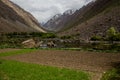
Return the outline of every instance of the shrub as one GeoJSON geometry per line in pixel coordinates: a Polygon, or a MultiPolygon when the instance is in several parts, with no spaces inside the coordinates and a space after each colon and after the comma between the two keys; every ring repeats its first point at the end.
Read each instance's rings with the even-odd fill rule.
{"type": "Polygon", "coordinates": [[[116,72],[119,70],[115,69],[113,69],[109,71],[104,74],[101,80],[120,80],[120,75],[116,72]]]}
{"type": "Polygon", "coordinates": [[[96,36],[98,35],[91,37],[90,41],[91,40],[94,41],[98,41],[102,40],[102,37],[100,36],[96,36]]]}
{"type": "Polygon", "coordinates": [[[71,36],[62,36],[61,39],[71,39],[73,37],[71,36]]]}

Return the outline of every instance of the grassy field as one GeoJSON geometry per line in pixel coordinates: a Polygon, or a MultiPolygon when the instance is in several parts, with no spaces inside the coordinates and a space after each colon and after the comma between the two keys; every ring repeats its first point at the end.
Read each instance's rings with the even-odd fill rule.
{"type": "Polygon", "coordinates": [[[13,51],[4,52],[0,53],[0,57],[8,56],[21,54],[31,53],[29,52],[37,51],[37,49],[23,49],[19,50],[13,51]]]}
{"type": "MultiPolygon", "coordinates": [[[[46,66],[42,66],[37,64],[33,64],[21,62],[16,61],[0,60],[0,80],[90,80],[89,74],[86,73],[81,71],[72,70],[63,68],[59,68],[46,66]]],[[[7,56],[15,55],[20,54],[28,53],[32,51],[37,51],[34,49],[22,49],[24,50],[12,51],[8,52],[0,53],[0,57],[7,56]]]]}
{"type": "Polygon", "coordinates": [[[58,68],[45,66],[41,66],[36,64],[31,64],[19,62],[13,61],[8,61],[2,60],[0,66],[1,73],[0,80],[89,80],[88,74],[85,73],[80,71],[71,70],[62,68],[63,69],[58,68]]]}

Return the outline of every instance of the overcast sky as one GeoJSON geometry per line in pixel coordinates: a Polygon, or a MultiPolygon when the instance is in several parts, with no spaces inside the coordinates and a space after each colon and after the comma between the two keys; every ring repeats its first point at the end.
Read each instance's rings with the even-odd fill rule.
{"type": "Polygon", "coordinates": [[[49,19],[56,14],[65,12],[66,10],[73,9],[78,9],[82,7],[84,5],[93,0],[10,0],[12,1],[20,6],[29,12],[36,18],[38,19],[38,21],[42,23],[43,22],[45,22],[49,19]]]}

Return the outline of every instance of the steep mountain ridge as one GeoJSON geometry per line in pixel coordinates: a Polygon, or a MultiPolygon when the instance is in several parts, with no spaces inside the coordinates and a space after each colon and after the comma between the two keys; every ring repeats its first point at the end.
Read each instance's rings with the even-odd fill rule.
{"type": "Polygon", "coordinates": [[[93,17],[97,15],[105,10],[110,7],[113,7],[115,5],[119,5],[118,1],[119,2],[118,0],[95,0],[97,1],[93,1],[91,2],[87,5],[81,8],[80,10],[76,11],[74,15],[72,17],[71,15],[71,20],[73,20],[72,23],[67,23],[66,26],[71,27],[79,24],[87,20],[88,20],[93,17]]]}
{"type": "Polygon", "coordinates": [[[71,16],[70,15],[70,20],[65,24],[64,25],[64,30],[61,30],[63,31],[59,33],[59,36],[69,35],[72,36],[82,39],[87,40],[91,39],[89,38],[95,35],[99,35],[103,36],[105,35],[107,30],[111,27],[115,27],[116,29],[116,30],[120,31],[120,0],[97,0],[94,2],[92,2],[78,10],[71,16]]]}
{"type": "Polygon", "coordinates": [[[69,19],[72,14],[74,14],[75,11],[70,9],[70,10],[65,11],[63,14],[57,14],[58,17],[56,18],[55,19],[56,15],[54,16],[49,20],[48,21],[48,22],[43,25],[45,29],[48,29],[46,30],[57,32],[64,28],[64,24],[67,22],[68,22],[69,19]]]}
{"type": "Polygon", "coordinates": [[[0,0],[0,32],[4,32],[2,33],[9,32],[33,32],[37,31],[42,32],[46,32],[45,30],[41,28],[39,23],[32,15],[21,8],[17,5],[8,0],[0,0]]]}

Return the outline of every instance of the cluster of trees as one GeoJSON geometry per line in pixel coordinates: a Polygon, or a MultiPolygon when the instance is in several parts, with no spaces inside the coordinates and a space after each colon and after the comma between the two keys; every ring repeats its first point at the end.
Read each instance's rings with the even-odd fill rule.
{"type": "Polygon", "coordinates": [[[115,28],[114,27],[110,27],[112,28],[108,29],[107,33],[105,37],[98,36],[98,35],[91,37],[91,40],[96,41],[102,41],[100,40],[108,41],[112,41],[110,42],[116,41],[120,41],[120,32],[117,32],[115,28]]]}
{"type": "Polygon", "coordinates": [[[11,38],[27,38],[34,37],[47,38],[56,38],[57,36],[55,34],[51,33],[47,33],[33,32],[29,33],[25,32],[12,32],[14,33],[9,33],[1,34],[2,37],[11,38]]]}

